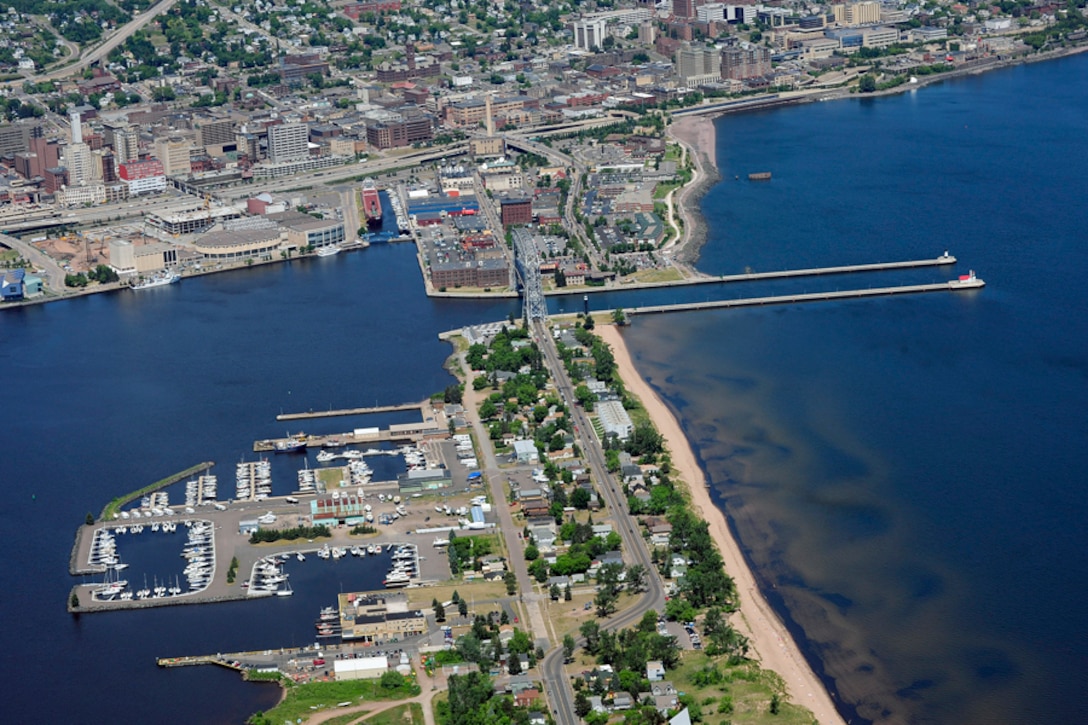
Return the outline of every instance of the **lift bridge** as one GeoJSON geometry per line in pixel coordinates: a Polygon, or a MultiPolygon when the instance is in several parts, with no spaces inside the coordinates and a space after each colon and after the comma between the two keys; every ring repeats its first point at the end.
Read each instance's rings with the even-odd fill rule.
{"type": "Polygon", "coordinates": [[[540,272],[540,258],[529,232],[522,228],[514,228],[512,232],[515,255],[515,265],[521,289],[524,315],[529,322],[542,321],[547,318],[547,309],[540,272]]]}

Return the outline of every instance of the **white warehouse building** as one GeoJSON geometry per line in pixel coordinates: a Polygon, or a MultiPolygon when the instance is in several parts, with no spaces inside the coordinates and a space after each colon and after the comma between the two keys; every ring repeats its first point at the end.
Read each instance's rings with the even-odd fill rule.
{"type": "Polygon", "coordinates": [[[336,681],[363,679],[378,679],[389,669],[387,658],[383,656],[377,656],[333,661],[336,681]]]}

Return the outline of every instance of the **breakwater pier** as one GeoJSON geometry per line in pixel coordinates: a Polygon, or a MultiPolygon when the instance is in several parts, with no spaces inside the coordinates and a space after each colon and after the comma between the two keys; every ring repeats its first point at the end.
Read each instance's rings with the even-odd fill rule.
{"type": "Polygon", "coordinates": [[[900,270],[951,265],[957,263],[957,258],[946,251],[939,257],[926,259],[871,263],[812,268],[807,268],[761,272],[747,272],[738,274],[715,276],[706,275],[658,282],[642,282],[626,285],[550,289],[543,292],[547,296],[554,296],[579,293],[588,294],[621,290],[635,290],[715,284],[723,284],[830,275],[900,270]]]}
{"type": "Polygon", "coordinates": [[[939,283],[836,291],[722,300],[637,307],[623,309],[627,315],[648,314],[728,308],[734,308],[835,300],[944,291],[966,291],[983,287],[986,283],[972,274],[968,278],[939,283]]]}
{"type": "Polygon", "coordinates": [[[420,410],[425,417],[425,408],[429,405],[427,401],[419,402],[379,406],[336,409],[332,409],[324,411],[311,411],[281,414],[276,416],[276,421],[285,421],[331,417],[363,415],[416,410],[420,410]]]}

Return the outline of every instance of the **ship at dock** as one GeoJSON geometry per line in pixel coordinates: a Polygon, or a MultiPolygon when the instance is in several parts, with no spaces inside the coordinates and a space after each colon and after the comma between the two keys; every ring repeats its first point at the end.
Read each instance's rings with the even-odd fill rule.
{"type": "Polygon", "coordinates": [[[164,271],[131,286],[131,290],[140,290],[169,285],[176,283],[182,279],[180,275],[176,273],[168,271],[164,271]]]}
{"type": "Polygon", "coordinates": [[[374,181],[368,178],[364,182],[362,190],[362,201],[363,211],[368,227],[373,228],[377,228],[381,227],[382,221],[382,209],[380,197],[374,181]]]}

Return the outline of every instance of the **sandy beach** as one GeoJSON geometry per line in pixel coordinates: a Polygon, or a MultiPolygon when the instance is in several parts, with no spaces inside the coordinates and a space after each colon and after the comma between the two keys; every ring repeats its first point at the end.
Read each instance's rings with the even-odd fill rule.
{"type": "Polygon", "coordinates": [[[759,591],[754,577],[728,527],[724,514],[712,503],[703,472],[677,419],[636,369],[619,330],[612,325],[601,325],[594,330],[612,349],[621,376],[630,392],[639,398],[664,438],[672,459],[673,467],[689,489],[694,510],[709,524],[709,530],[722,554],[727,572],[735,581],[740,597],[740,609],[731,620],[734,627],[750,638],[754,656],[762,666],[779,674],[785,682],[790,700],[811,710],[819,722],[825,724],[845,722],[836,709],[829,693],[806,661],[786,628],[759,591]]]}

